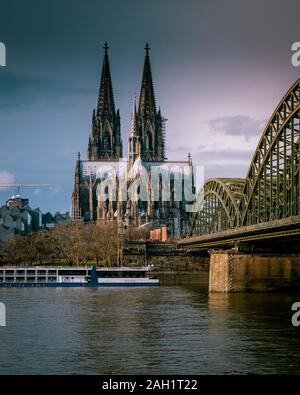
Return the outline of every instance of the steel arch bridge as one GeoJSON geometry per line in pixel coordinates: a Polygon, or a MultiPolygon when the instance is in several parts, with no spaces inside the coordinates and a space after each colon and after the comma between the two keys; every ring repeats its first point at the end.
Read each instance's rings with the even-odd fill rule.
{"type": "Polygon", "coordinates": [[[299,78],[282,99],[272,115],[261,137],[252,159],[247,175],[245,179],[216,178],[207,180],[204,184],[195,202],[190,216],[189,229],[190,236],[199,236],[238,227],[253,225],[295,216],[300,214],[299,165],[300,119],[300,80],[299,78]]]}

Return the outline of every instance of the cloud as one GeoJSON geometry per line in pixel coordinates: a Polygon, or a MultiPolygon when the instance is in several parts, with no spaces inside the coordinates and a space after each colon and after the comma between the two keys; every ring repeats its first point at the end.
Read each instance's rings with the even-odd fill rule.
{"type": "Polygon", "coordinates": [[[261,119],[244,115],[237,115],[233,116],[226,116],[213,118],[211,117],[206,121],[201,122],[196,128],[188,130],[189,137],[187,140],[187,135],[182,135],[177,138],[173,137],[168,146],[168,159],[185,159],[189,151],[194,158],[201,158],[202,163],[207,164],[211,162],[220,162],[222,159],[224,164],[229,161],[237,161],[237,159],[248,160],[252,155],[258,143],[260,137],[266,125],[266,121],[261,119]]]}
{"type": "Polygon", "coordinates": [[[205,150],[194,153],[192,157],[194,163],[200,163],[208,165],[212,164],[214,165],[235,164],[250,164],[252,154],[252,150],[225,149],[227,150],[221,150],[217,151],[211,150],[205,150]]]}
{"type": "Polygon", "coordinates": [[[228,163],[224,164],[211,164],[205,167],[204,171],[204,175],[205,179],[214,178],[223,178],[221,177],[230,178],[245,178],[247,174],[249,167],[250,163],[239,164],[233,163],[228,163]]]}
{"type": "Polygon", "coordinates": [[[259,120],[243,115],[237,115],[235,116],[221,117],[213,119],[209,121],[209,128],[210,132],[224,135],[239,136],[244,136],[247,140],[251,137],[256,136],[262,133],[264,128],[266,124],[266,120],[259,120]]]}
{"type": "Polygon", "coordinates": [[[5,190],[10,188],[1,187],[1,184],[10,184],[15,183],[15,176],[11,173],[7,171],[3,170],[0,170],[0,184],[1,190],[5,190]]]}
{"type": "Polygon", "coordinates": [[[170,153],[170,158],[174,159],[174,156],[179,159],[186,159],[187,152],[191,152],[194,167],[200,166],[204,166],[204,179],[214,177],[245,177],[251,162],[252,157],[259,139],[259,135],[246,137],[242,135],[235,136],[218,132],[212,134],[208,128],[198,133],[198,139],[196,136],[191,140],[191,144],[182,151],[182,146],[174,144],[170,153]]]}
{"type": "Polygon", "coordinates": [[[187,154],[191,149],[191,147],[189,146],[183,146],[179,145],[181,146],[172,146],[168,147],[168,151],[171,152],[182,152],[185,154],[183,155],[188,155],[187,154]]]}
{"type": "Polygon", "coordinates": [[[191,142],[189,147],[185,147],[184,151],[182,150],[180,145],[173,145],[172,149],[168,149],[170,158],[174,156],[179,159],[184,159],[189,151],[192,154],[193,158],[197,156],[201,156],[203,160],[214,161],[224,158],[231,159],[249,157],[254,151],[259,139],[259,136],[246,138],[242,136],[223,135],[220,133],[213,134],[208,131],[204,131],[199,133],[202,144],[195,144],[197,141],[197,137],[191,138],[191,142]]]}

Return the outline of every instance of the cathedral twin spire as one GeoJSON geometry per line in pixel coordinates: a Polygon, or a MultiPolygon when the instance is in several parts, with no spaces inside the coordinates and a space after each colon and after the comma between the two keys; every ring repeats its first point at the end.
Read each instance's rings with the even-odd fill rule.
{"type": "Polygon", "coordinates": [[[156,109],[154,92],[150,62],[149,52],[150,48],[147,42],[145,49],[145,56],[143,74],[140,94],[139,109],[139,115],[151,114],[156,115],[156,109]]]}
{"type": "Polygon", "coordinates": [[[104,50],[104,56],[101,76],[98,100],[97,109],[93,109],[92,124],[92,132],[89,137],[88,150],[88,160],[117,160],[122,157],[122,145],[120,127],[120,120],[119,109],[116,114],[115,107],[109,62],[108,53],[108,46],[105,41],[104,50]]]}
{"type": "Polygon", "coordinates": [[[142,141],[141,154],[142,160],[151,162],[155,161],[160,162],[165,160],[165,148],[164,133],[163,129],[164,121],[160,113],[160,109],[157,113],[152,77],[149,52],[150,48],[147,42],[145,49],[145,55],[143,73],[137,119],[138,117],[138,128],[140,137],[142,141]]]}
{"type": "MultiPolygon", "coordinates": [[[[135,99],[132,117],[132,126],[129,138],[129,150],[128,154],[130,163],[138,155],[145,161],[164,161],[165,155],[163,132],[163,120],[159,112],[156,112],[156,108],[149,54],[149,45],[146,43],[144,65],[139,104],[137,113],[135,99]]],[[[89,138],[88,149],[88,160],[119,160],[122,156],[122,145],[120,129],[120,119],[119,110],[115,113],[115,107],[112,84],[108,54],[108,46],[105,42],[104,49],[104,54],[97,109],[93,111],[92,128],[92,132],[89,138]]]]}
{"type": "Polygon", "coordinates": [[[108,52],[109,48],[106,41],[103,48],[104,50],[104,55],[102,71],[100,85],[99,90],[97,110],[97,115],[111,114],[115,115],[115,108],[111,76],[109,63],[108,52]]]}

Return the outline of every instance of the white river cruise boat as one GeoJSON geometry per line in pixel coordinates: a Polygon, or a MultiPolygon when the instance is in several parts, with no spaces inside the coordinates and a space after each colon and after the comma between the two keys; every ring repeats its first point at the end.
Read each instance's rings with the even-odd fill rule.
{"type": "Polygon", "coordinates": [[[95,266],[89,267],[47,267],[43,266],[29,267],[0,267],[0,287],[41,287],[86,286],[159,286],[159,280],[153,276],[148,267],[140,268],[128,268],[124,267],[118,268],[96,268],[95,266]]]}

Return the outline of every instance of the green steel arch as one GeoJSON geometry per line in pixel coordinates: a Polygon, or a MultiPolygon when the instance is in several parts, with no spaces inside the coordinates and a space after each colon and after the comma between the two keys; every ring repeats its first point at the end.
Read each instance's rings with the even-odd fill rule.
{"type": "Polygon", "coordinates": [[[282,99],[272,115],[262,135],[251,162],[246,179],[215,178],[207,180],[204,184],[194,204],[189,223],[189,232],[191,236],[202,235],[235,227],[255,224],[288,217],[300,214],[300,192],[299,187],[300,183],[299,158],[300,130],[300,79],[293,85],[282,99]]]}
{"type": "Polygon", "coordinates": [[[201,235],[231,228],[235,225],[235,221],[239,221],[239,202],[241,198],[241,194],[245,180],[236,178],[215,178],[213,179],[208,179],[204,184],[193,206],[190,218],[189,227],[190,235],[201,235]]]}
{"type": "Polygon", "coordinates": [[[262,135],[251,162],[246,179],[241,200],[239,205],[239,209],[241,217],[240,225],[249,225],[288,217],[299,214],[299,143],[300,131],[299,127],[300,113],[300,78],[289,90],[280,102],[270,119],[262,135]]]}

